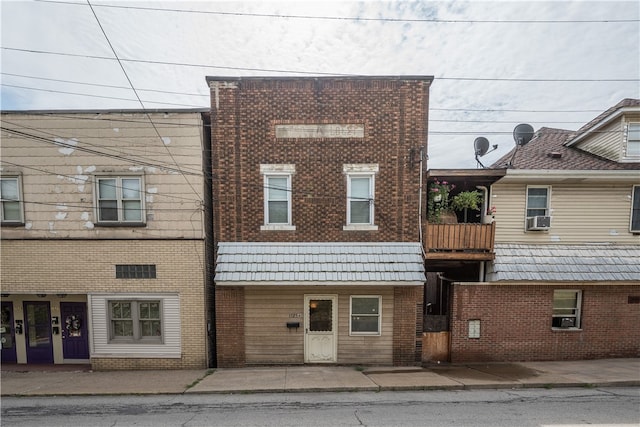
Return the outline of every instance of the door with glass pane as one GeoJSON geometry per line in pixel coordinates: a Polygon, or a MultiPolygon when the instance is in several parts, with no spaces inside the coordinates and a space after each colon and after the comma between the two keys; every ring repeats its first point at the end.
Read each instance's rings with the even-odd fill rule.
{"type": "Polygon", "coordinates": [[[304,350],[305,358],[305,363],[335,363],[337,360],[337,296],[333,295],[305,295],[305,346],[304,350]]]}
{"type": "Polygon", "coordinates": [[[25,331],[27,363],[53,363],[53,352],[51,330],[51,319],[49,302],[24,302],[25,331]]]}

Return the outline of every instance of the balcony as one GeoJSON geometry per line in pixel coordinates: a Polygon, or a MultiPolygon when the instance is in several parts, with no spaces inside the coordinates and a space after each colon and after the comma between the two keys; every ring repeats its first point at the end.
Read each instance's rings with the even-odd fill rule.
{"type": "Polygon", "coordinates": [[[427,223],[425,229],[424,243],[427,260],[477,261],[485,261],[494,260],[495,223],[487,224],[472,223],[444,224],[427,223]]]}

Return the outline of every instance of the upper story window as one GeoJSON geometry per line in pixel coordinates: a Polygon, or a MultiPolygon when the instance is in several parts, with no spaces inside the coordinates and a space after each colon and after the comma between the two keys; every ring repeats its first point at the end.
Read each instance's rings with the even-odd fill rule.
{"type": "Polygon", "coordinates": [[[640,123],[629,123],[627,129],[626,152],[626,157],[640,157],[640,123]]]}
{"type": "Polygon", "coordinates": [[[4,225],[17,224],[23,224],[23,205],[21,195],[20,176],[2,176],[0,179],[1,221],[4,225]]]}
{"type": "Polygon", "coordinates": [[[97,219],[99,224],[120,224],[124,225],[143,224],[144,220],[143,194],[142,187],[142,178],[138,176],[108,176],[96,178],[97,219]]]}
{"type": "Polygon", "coordinates": [[[279,164],[281,165],[266,165],[262,164],[260,168],[263,176],[264,184],[264,224],[260,230],[295,230],[295,226],[292,223],[292,176],[295,171],[295,165],[279,164]]]}
{"type": "Polygon", "coordinates": [[[549,216],[550,187],[546,186],[542,187],[538,187],[529,186],[527,189],[526,218],[538,216],[549,216]]]}
{"type": "Polygon", "coordinates": [[[377,226],[374,221],[375,193],[375,175],[378,171],[378,164],[349,164],[342,167],[347,176],[347,218],[345,230],[377,230],[377,226]]]}
{"type": "Polygon", "coordinates": [[[640,185],[635,185],[637,186],[633,186],[632,201],[630,221],[630,231],[636,233],[640,233],[640,185]]]}

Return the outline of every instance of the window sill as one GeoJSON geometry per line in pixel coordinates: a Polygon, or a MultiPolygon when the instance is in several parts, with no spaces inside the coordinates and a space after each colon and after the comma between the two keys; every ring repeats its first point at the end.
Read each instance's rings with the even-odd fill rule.
{"type": "Polygon", "coordinates": [[[381,336],[381,333],[367,332],[350,332],[349,336],[370,336],[377,337],[381,336]]]}
{"type": "Polygon", "coordinates": [[[553,327],[550,329],[554,332],[581,332],[584,330],[581,328],[561,328],[553,327]]]}
{"type": "Polygon", "coordinates": [[[365,224],[351,224],[343,226],[343,231],[375,231],[379,230],[377,225],[365,224]]]}
{"type": "Polygon", "coordinates": [[[21,227],[25,225],[25,223],[23,222],[1,222],[0,225],[3,227],[21,227]]]}
{"type": "Polygon", "coordinates": [[[146,227],[146,223],[142,222],[98,222],[94,224],[97,227],[146,227]]]}
{"type": "Polygon", "coordinates": [[[277,225],[273,224],[271,225],[262,225],[260,228],[261,231],[294,231],[296,230],[296,226],[292,225],[277,225]]]}

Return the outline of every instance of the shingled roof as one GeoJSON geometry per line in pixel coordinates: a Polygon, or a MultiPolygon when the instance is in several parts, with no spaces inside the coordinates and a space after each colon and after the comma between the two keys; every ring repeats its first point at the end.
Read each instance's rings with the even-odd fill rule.
{"type": "Polygon", "coordinates": [[[607,110],[591,121],[576,131],[543,127],[536,132],[533,139],[524,146],[515,147],[508,153],[495,162],[491,167],[496,168],[523,169],[570,170],[635,170],[640,169],[640,163],[624,163],[612,161],[595,155],[570,145],[571,140],[584,134],[618,110],[627,107],[640,106],[640,100],[634,99],[626,99],[607,110]]]}

